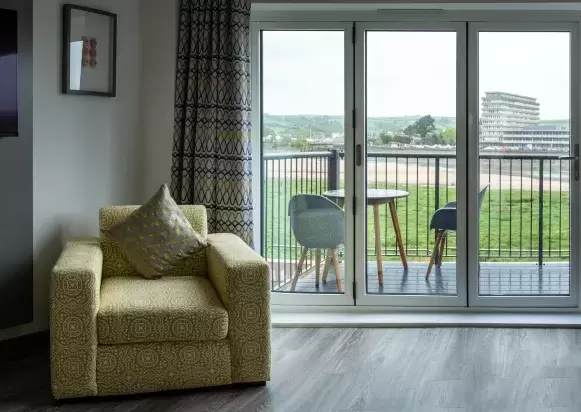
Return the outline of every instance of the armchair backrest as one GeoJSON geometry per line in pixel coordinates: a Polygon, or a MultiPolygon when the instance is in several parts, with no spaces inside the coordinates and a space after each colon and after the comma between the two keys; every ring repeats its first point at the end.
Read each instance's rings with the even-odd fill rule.
{"type": "MultiPolygon", "coordinates": [[[[127,217],[140,206],[132,205],[127,206],[110,206],[101,208],[99,214],[100,239],[103,252],[103,277],[116,276],[139,276],[129,262],[124,258],[115,241],[104,233],[103,230],[108,229],[127,218],[127,217]]],[[[205,207],[201,205],[182,205],[180,208],[192,226],[194,230],[205,238],[208,234],[207,221],[207,215],[205,207]]],[[[202,250],[190,259],[185,260],[183,265],[175,269],[175,273],[171,274],[177,276],[182,275],[207,276],[205,250],[202,250]]]]}

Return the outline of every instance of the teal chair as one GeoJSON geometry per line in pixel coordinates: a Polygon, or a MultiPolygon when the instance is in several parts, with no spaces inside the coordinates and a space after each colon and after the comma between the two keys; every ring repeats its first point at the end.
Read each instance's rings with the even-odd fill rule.
{"type": "MultiPolygon", "coordinates": [[[[457,231],[457,205],[455,201],[447,203],[443,208],[441,208],[435,211],[431,219],[430,226],[430,230],[434,229],[436,232],[436,240],[430,260],[426,275],[426,278],[428,278],[435,263],[439,269],[441,267],[445,244],[448,231],[457,231]]],[[[479,193],[478,204],[478,215],[480,216],[482,203],[489,185],[488,183],[479,193]]]]}
{"type": "Polygon", "coordinates": [[[336,204],[323,196],[308,194],[294,195],[289,201],[288,212],[290,218],[291,230],[298,243],[302,246],[301,254],[291,286],[291,291],[294,292],[309,250],[315,248],[316,282],[316,288],[319,288],[320,263],[322,250],[328,250],[323,273],[323,283],[326,283],[329,266],[333,262],[336,278],[338,292],[342,293],[342,287],[337,248],[344,243],[344,211],[336,204]]]}

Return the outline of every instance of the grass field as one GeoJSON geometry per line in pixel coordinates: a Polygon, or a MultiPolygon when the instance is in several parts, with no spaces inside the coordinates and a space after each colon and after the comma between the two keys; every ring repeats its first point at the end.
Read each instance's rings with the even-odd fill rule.
{"type": "MultiPolygon", "coordinates": [[[[480,217],[480,256],[482,261],[537,261],[539,245],[539,191],[492,189],[485,197],[480,217]]],[[[269,179],[263,182],[264,198],[263,211],[266,236],[265,255],[268,259],[297,259],[297,252],[290,228],[290,221],[287,215],[287,204],[292,195],[299,193],[322,194],[326,189],[324,183],[279,179],[269,179]]],[[[410,260],[424,260],[431,252],[435,233],[428,230],[430,220],[435,208],[435,187],[409,186],[410,196],[397,202],[398,214],[403,237],[410,260]]],[[[543,208],[542,240],[544,261],[567,261],[569,245],[569,192],[551,192],[543,191],[543,208]]],[[[395,249],[396,242],[387,205],[381,207],[381,223],[383,254],[388,259],[399,259],[395,249]]],[[[368,254],[375,256],[373,216],[369,207],[367,228],[368,238],[368,254]]],[[[440,187],[439,202],[440,208],[448,201],[456,200],[456,188],[440,187]]],[[[454,256],[456,243],[455,236],[448,236],[447,256],[454,256]]],[[[378,188],[396,188],[392,185],[379,184],[378,188]]]]}

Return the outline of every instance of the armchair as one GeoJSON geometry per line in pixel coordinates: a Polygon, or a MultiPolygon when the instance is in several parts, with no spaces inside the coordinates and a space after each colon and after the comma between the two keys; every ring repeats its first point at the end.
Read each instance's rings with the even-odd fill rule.
{"type": "MultiPolygon", "coordinates": [[[[123,257],[113,241],[101,232],[100,238],[79,239],[68,242],[52,272],[51,285],[51,379],[53,396],[58,399],[89,396],[116,395],[242,383],[263,383],[270,379],[270,359],[269,268],[267,263],[238,237],[231,234],[207,234],[206,209],[202,206],[182,206],[182,210],[194,228],[208,238],[209,246],[185,261],[171,273],[157,280],[145,279],[138,275],[123,257]]],[[[100,212],[100,226],[102,230],[112,226],[129,215],[137,206],[104,207],[100,212]]]]}

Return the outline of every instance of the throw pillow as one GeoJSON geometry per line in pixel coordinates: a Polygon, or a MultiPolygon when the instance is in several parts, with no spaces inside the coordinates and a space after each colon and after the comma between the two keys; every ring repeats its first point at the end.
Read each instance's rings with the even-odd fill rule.
{"type": "Polygon", "coordinates": [[[125,257],[142,276],[154,279],[162,276],[182,261],[207,246],[207,242],[194,230],[181,210],[169,193],[168,187],[165,183],[152,198],[134,212],[124,221],[107,230],[106,233],[118,243],[121,251],[125,257]]]}

